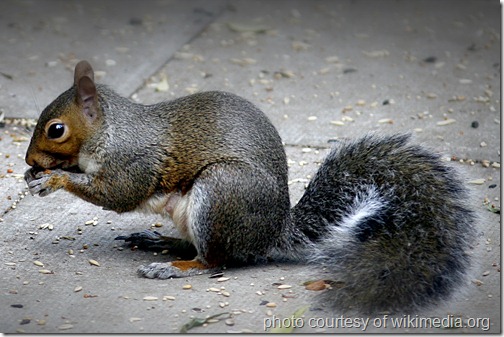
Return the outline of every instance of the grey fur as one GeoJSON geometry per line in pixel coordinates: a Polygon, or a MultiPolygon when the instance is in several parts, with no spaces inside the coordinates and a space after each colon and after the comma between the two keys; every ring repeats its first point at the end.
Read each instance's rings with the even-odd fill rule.
{"type": "MultiPolygon", "coordinates": [[[[96,131],[80,148],[81,172],[71,172],[55,169],[53,174],[66,175],[72,185],[73,193],[88,201],[119,213],[135,210],[153,200],[159,202],[170,199],[170,193],[186,194],[187,210],[179,225],[187,230],[186,237],[196,248],[199,260],[211,266],[240,265],[267,257],[274,249],[299,256],[310,251],[309,261],[326,266],[329,275],[318,275],[337,282],[335,287],[325,293],[326,300],[336,308],[346,310],[354,308],[360,311],[404,310],[446,299],[461,282],[469,263],[467,253],[472,229],[473,213],[467,205],[466,192],[454,171],[442,162],[438,156],[419,146],[409,144],[409,136],[366,136],[355,142],[345,143],[332,150],[300,201],[291,211],[288,191],[286,156],[278,133],[264,114],[250,102],[233,94],[221,92],[205,92],[154,105],[140,105],[121,97],[105,86],[97,85],[100,113],[95,124],[96,131]]],[[[48,120],[56,117],[77,93],[74,85],[44,110],[32,139],[34,144],[48,120]]],[[[163,278],[193,275],[195,270],[180,273],[168,264],[153,264],[138,270],[143,276],[163,278]]],[[[54,191],[47,186],[48,177],[32,169],[25,174],[31,192],[46,195],[54,191]]]]}
{"type": "Polygon", "coordinates": [[[454,289],[462,285],[470,262],[468,253],[474,232],[473,226],[474,214],[468,204],[468,194],[456,171],[441,161],[439,155],[417,145],[409,144],[409,135],[382,136],[368,135],[359,140],[342,144],[331,152],[308,187],[305,194],[293,210],[293,218],[297,226],[310,236],[311,262],[324,265],[328,274],[325,278],[336,282],[335,286],[323,295],[324,300],[339,310],[356,310],[370,313],[384,311],[412,312],[420,307],[427,306],[449,298],[454,289]],[[370,186],[377,205],[370,210],[361,210],[359,206],[370,194],[370,186]],[[353,227],[343,226],[354,213],[365,211],[359,221],[353,221],[353,227]]]}

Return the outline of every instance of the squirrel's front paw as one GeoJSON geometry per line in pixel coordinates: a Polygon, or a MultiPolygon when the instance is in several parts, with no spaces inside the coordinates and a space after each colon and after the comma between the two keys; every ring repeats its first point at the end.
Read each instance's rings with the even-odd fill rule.
{"type": "Polygon", "coordinates": [[[158,250],[166,249],[166,242],[164,242],[163,237],[159,232],[150,230],[143,230],[145,231],[129,234],[131,235],[122,235],[115,238],[115,240],[123,240],[131,246],[135,246],[141,249],[158,250]]]}
{"type": "Polygon", "coordinates": [[[55,170],[35,171],[34,169],[30,169],[25,172],[25,181],[27,182],[29,190],[32,195],[38,194],[42,197],[47,195],[59,189],[64,187],[64,181],[66,176],[63,171],[59,169],[55,170]]]}

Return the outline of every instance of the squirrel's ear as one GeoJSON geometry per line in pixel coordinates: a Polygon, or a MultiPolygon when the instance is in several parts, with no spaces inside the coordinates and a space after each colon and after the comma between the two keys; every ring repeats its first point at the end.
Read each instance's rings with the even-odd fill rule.
{"type": "Polygon", "coordinates": [[[85,76],[88,77],[94,82],[94,72],[91,66],[87,61],[83,60],[78,63],[75,67],[74,76],[74,84],[77,86],[81,78],[85,76]]]}
{"type": "Polygon", "coordinates": [[[77,100],[79,104],[81,104],[84,109],[83,111],[86,115],[92,119],[96,118],[96,108],[95,104],[96,100],[96,87],[94,81],[94,74],[93,70],[90,65],[87,61],[80,61],[75,68],[74,78],[74,82],[77,88],[77,100]]]}

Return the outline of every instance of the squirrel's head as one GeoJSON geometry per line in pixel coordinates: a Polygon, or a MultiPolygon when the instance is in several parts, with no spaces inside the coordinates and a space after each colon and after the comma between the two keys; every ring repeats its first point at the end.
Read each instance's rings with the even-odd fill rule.
{"type": "Polygon", "coordinates": [[[81,61],[75,66],[74,85],[63,93],[44,109],[39,119],[26,154],[26,163],[34,168],[49,169],[58,167],[64,169],[77,166],[78,162],[80,149],[83,143],[92,136],[100,121],[102,113],[99,106],[96,86],[94,82],[94,72],[88,61],[81,61]]]}

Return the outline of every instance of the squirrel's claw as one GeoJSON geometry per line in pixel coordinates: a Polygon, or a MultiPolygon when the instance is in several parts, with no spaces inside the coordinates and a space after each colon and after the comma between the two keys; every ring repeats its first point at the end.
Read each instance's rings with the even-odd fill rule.
{"type": "Polygon", "coordinates": [[[197,255],[196,247],[189,242],[185,240],[162,235],[158,232],[154,230],[146,230],[128,235],[122,235],[115,238],[115,240],[123,240],[130,246],[145,250],[161,252],[167,250],[172,254],[176,254],[184,258],[192,258],[197,255]]]}

